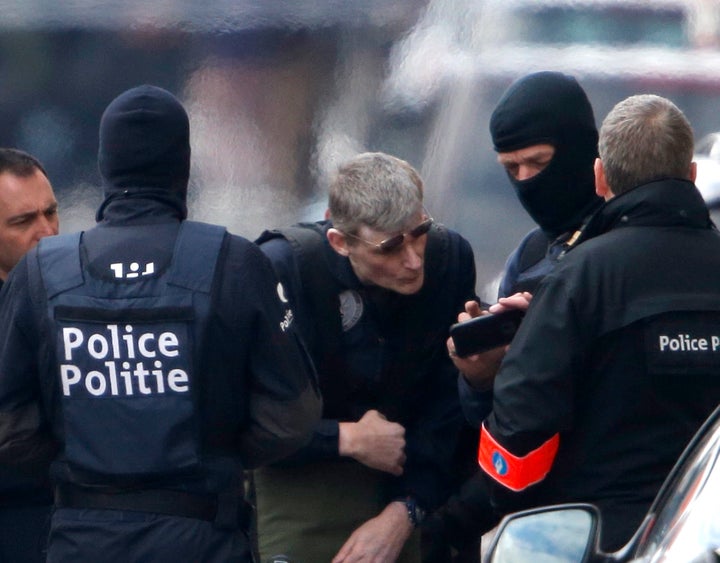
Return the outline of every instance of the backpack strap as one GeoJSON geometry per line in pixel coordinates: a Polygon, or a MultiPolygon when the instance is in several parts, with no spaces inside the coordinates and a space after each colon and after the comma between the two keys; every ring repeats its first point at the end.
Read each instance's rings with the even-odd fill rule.
{"type": "Polygon", "coordinates": [[[313,223],[300,223],[277,231],[290,243],[296,256],[304,297],[314,314],[319,329],[312,340],[321,340],[318,336],[322,334],[322,346],[314,341],[308,344],[318,353],[313,355],[317,358],[336,358],[330,363],[335,365],[341,356],[341,343],[342,327],[338,288],[326,257],[327,250],[325,234],[321,227],[313,223]]]}
{"type": "Polygon", "coordinates": [[[342,324],[339,295],[342,289],[337,283],[328,261],[328,251],[324,227],[326,222],[318,223],[298,223],[292,226],[264,232],[256,242],[260,244],[273,238],[281,237],[288,241],[292,248],[301,284],[302,298],[310,311],[317,327],[315,331],[303,330],[302,337],[309,348],[316,366],[325,402],[325,411],[327,416],[333,416],[332,405],[343,404],[348,396],[353,392],[353,384],[342,375],[348,372],[345,358],[342,352],[342,324]]]}

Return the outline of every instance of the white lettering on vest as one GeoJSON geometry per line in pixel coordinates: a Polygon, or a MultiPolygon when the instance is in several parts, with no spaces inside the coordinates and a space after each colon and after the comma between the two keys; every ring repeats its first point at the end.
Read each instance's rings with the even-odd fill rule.
{"type": "Polygon", "coordinates": [[[135,331],[133,325],[119,326],[115,324],[108,324],[103,329],[88,335],[79,327],[63,327],[62,332],[62,356],[65,361],[60,367],[60,380],[63,395],[70,397],[75,388],[84,388],[87,393],[93,396],[125,396],[176,393],[186,393],[190,392],[189,375],[182,365],[180,338],[174,332],[166,330],[160,333],[135,331]],[[164,368],[163,358],[175,364],[164,368]],[[177,367],[177,362],[170,359],[179,358],[182,367],[177,367]],[[83,366],[88,370],[84,374],[83,366]]]}
{"type": "MultiPolygon", "coordinates": [[[[681,333],[676,335],[659,335],[658,342],[660,352],[702,352],[710,350],[710,344],[706,338],[702,337],[695,337],[688,334],[681,333]]],[[[714,352],[717,348],[715,341],[720,346],[720,339],[716,336],[711,336],[712,349],[714,352]]]]}

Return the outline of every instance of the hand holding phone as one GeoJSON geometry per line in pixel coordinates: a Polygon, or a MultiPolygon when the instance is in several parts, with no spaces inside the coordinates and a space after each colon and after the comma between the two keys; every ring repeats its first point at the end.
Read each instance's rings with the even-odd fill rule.
{"type": "Polygon", "coordinates": [[[450,335],[453,340],[457,356],[462,357],[480,353],[497,347],[509,344],[517,331],[521,321],[525,314],[525,310],[517,309],[511,309],[500,313],[484,315],[466,321],[453,324],[450,329],[450,335]]]}

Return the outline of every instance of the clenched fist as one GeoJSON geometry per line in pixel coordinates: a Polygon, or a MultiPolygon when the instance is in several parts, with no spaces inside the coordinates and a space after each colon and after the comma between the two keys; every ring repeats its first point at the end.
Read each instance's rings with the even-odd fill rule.
{"type": "Polygon", "coordinates": [[[405,461],[405,428],[400,424],[388,421],[381,413],[375,410],[369,410],[356,423],[339,423],[339,452],[341,456],[351,457],[366,466],[398,476],[402,474],[405,461]]]}

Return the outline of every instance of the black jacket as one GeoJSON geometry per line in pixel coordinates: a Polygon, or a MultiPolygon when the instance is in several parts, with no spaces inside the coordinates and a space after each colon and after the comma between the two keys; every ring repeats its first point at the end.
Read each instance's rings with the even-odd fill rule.
{"type": "Polygon", "coordinates": [[[670,468],[688,441],[720,399],[720,346],[715,352],[712,340],[720,335],[720,235],[712,228],[706,207],[698,191],[690,182],[671,179],[646,184],[610,200],[592,217],[583,234],[584,241],[568,254],[542,282],[496,378],[492,413],[485,422],[480,455],[493,490],[493,502],[501,514],[530,505],[584,500],[599,505],[603,514],[603,547],[619,548],[635,530],[670,468]],[[695,350],[685,351],[684,339],[695,341],[695,350]],[[708,346],[696,346],[703,337],[708,346]],[[530,473],[519,474],[520,466],[530,473]]]}
{"type": "MultiPolygon", "coordinates": [[[[277,280],[267,258],[248,240],[225,234],[213,283],[214,299],[199,362],[203,372],[197,402],[201,418],[202,447],[209,465],[217,456],[234,458],[239,468],[252,467],[271,462],[292,452],[308,440],[321,406],[312,370],[297,340],[292,324],[282,327],[287,313],[278,297],[277,280]]],[[[59,461],[63,458],[63,432],[54,426],[60,423],[58,378],[54,389],[40,389],[38,367],[43,364],[42,354],[55,354],[55,342],[46,339],[43,317],[47,310],[42,296],[32,291],[37,285],[29,276],[28,261],[37,260],[37,250],[33,248],[12,272],[5,286],[0,312],[0,461],[3,465],[45,463],[59,447],[59,461]]],[[[111,264],[133,260],[144,264],[152,259],[160,270],[169,263],[180,223],[173,208],[160,201],[138,198],[128,205],[120,199],[106,207],[104,221],[83,235],[82,255],[86,274],[111,271],[111,264]]],[[[226,464],[214,478],[209,470],[205,485],[200,482],[195,486],[218,490],[223,473],[230,469],[226,464]]],[[[67,469],[63,469],[56,477],[68,480],[67,469]]]]}
{"type": "Polygon", "coordinates": [[[376,409],[406,428],[407,460],[403,477],[388,477],[388,499],[413,495],[426,508],[434,507],[446,497],[452,477],[452,458],[462,421],[456,387],[457,371],[449,359],[445,344],[449,329],[467,300],[474,299],[475,273],[473,255],[469,243],[455,232],[436,225],[430,233],[426,253],[424,286],[417,294],[406,296],[375,287],[364,286],[355,275],[347,258],[339,255],[329,245],[324,234],[330,224],[314,225],[322,244],[313,255],[293,250],[293,245],[283,238],[273,238],[262,243],[261,248],[271,259],[297,315],[298,325],[313,354],[318,370],[324,402],[324,414],[311,442],[293,458],[298,462],[338,459],[338,421],[357,421],[368,409],[376,409]],[[330,282],[320,298],[309,295],[301,276],[304,260],[330,282]],[[344,327],[336,326],[320,308],[323,302],[334,303],[335,317],[342,311],[344,327]],[[329,350],[335,350],[339,359],[328,358],[329,350]]]}

